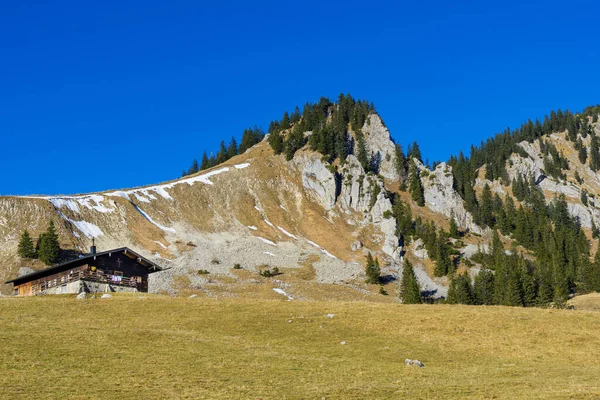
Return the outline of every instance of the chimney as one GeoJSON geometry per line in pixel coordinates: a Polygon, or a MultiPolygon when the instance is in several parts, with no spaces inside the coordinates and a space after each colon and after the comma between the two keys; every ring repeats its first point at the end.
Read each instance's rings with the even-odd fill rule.
{"type": "Polygon", "coordinates": [[[90,249],[90,253],[93,255],[97,254],[96,253],[95,239],[93,237],[92,241],[92,245],[90,249]]]}

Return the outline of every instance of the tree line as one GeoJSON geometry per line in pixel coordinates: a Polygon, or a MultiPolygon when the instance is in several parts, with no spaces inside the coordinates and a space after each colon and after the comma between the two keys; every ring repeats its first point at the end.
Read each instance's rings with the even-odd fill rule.
{"type": "Polygon", "coordinates": [[[194,159],[190,167],[182,172],[182,178],[213,167],[227,161],[228,160],[237,155],[242,154],[247,150],[256,144],[260,143],[263,139],[265,135],[263,129],[256,126],[253,128],[248,128],[244,130],[240,145],[238,146],[237,142],[233,136],[227,146],[225,141],[221,141],[219,148],[216,154],[211,153],[210,157],[205,150],[199,164],[198,159],[194,159]]]}

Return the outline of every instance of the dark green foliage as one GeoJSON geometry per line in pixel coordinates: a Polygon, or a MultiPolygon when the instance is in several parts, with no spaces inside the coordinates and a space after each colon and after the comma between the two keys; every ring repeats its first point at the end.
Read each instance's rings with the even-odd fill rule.
{"type": "Polygon", "coordinates": [[[420,162],[422,163],[422,157],[420,149],[417,142],[416,141],[411,145],[409,145],[408,149],[407,158],[411,161],[415,158],[420,162]]]}
{"type": "Polygon", "coordinates": [[[217,154],[216,160],[217,164],[220,164],[226,161],[227,161],[228,157],[227,153],[227,149],[224,141],[221,141],[219,150],[217,154]]]}
{"type": "Polygon", "coordinates": [[[488,226],[494,229],[495,225],[494,206],[492,199],[492,195],[491,190],[487,182],[483,189],[482,195],[480,203],[481,204],[480,208],[479,219],[480,224],[484,226],[488,226]]]}
{"type": "Polygon", "coordinates": [[[464,304],[469,305],[474,304],[473,289],[471,285],[471,281],[468,275],[459,275],[451,278],[449,285],[448,293],[446,301],[449,304],[464,304]]]}
{"type": "Polygon", "coordinates": [[[276,131],[271,132],[268,140],[270,145],[273,149],[275,153],[276,154],[280,154],[283,152],[284,148],[284,141],[282,135],[279,130],[274,130],[276,131]]]}
{"type": "Polygon", "coordinates": [[[417,205],[421,206],[425,206],[424,191],[421,180],[419,171],[414,162],[411,162],[410,170],[409,175],[409,190],[411,194],[412,199],[416,202],[417,205]]]}
{"type": "Polygon", "coordinates": [[[457,224],[453,215],[452,214],[450,218],[450,222],[449,233],[450,237],[455,238],[459,238],[460,236],[460,232],[459,232],[457,224]]]}
{"type": "Polygon", "coordinates": [[[268,268],[264,270],[259,269],[259,275],[268,278],[276,276],[283,274],[281,273],[278,267],[274,267],[271,269],[268,268]]]}
{"type": "Polygon", "coordinates": [[[263,140],[264,136],[264,132],[262,129],[255,126],[254,128],[250,128],[246,129],[243,133],[241,142],[239,146],[239,154],[242,154],[254,145],[259,143],[263,140]]]}
{"type": "Polygon", "coordinates": [[[206,151],[204,151],[202,158],[201,164],[200,166],[200,170],[204,170],[208,168],[209,168],[209,159],[208,159],[206,151]]]}
{"type": "Polygon", "coordinates": [[[39,243],[38,258],[47,265],[52,265],[59,261],[60,246],[58,240],[58,236],[55,229],[54,222],[51,220],[47,231],[42,234],[39,239],[39,243]]]}
{"type": "Polygon", "coordinates": [[[288,137],[284,145],[286,158],[288,161],[292,159],[297,150],[301,148],[306,144],[306,140],[301,130],[296,127],[288,134],[288,137]]]}
{"type": "Polygon", "coordinates": [[[475,278],[474,286],[473,289],[475,304],[482,305],[490,305],[494,304],[494,275],[492,271],[488,269],[484,266],[475,278]]]}
{"type": "Polygon", "coordinates": [[[365,270],[366,278],[365,282],[371,284],[375,284],[379,283],[381,271],[380,272],[380,267],[378,259],[372,257],[371,253],[368,253],[366,257],[366,263],[365,270]]]}
{"type": "Polygon", "coordinates": [[[19,257],[27,259],[32,259],[36,258],[36,253],[33,242],[32,238],[26,229],[22,234],[18,246],[18,253],[19,257]]]}
{"type": "Polygon", "coordinates": [[[419,285],[415,275],[414,270],[412,265],[408,259],[405,259],[404,262],[402,274],[402,279],[400,287],[400,296],[404,304],[418,304],[422,302],[421,293],[419,285]]]}
{"type": "Polygon", "coordinates": [[[206,275],[210,274],[209,270],[201,269],[197,271],[197,274],[200,275],[206,275]]]}
{"type": "Polygon", "coordinates": [[[356,131],[357,158],[358,160],[365,170],[368,171],[369,163],[369,158],[366,147],[364,136],[361,130],[356,131]]]}
{"type": "Polygon", "coordinates": [[[402,148],[400,144],[396,144],[395,149],[395,167],[400,179],[400,186],[401,190],[405,190],[408,174],[408,160],[405,156],[403,152],[402,148]]]}
{"type": "Polygon", "coordinates": [[[591,135],[590,158],[590,162],[589,167],[595,172],[600,169],[600,144],[598,136],[594,135],[591,135]]]}
{"type": "Polygon", "coordinates": [[[227,159],[229,159],[237,155],[238,154],[238,150],[237,143],[234,137],[232,137],[230,142],[227,148],[226,155],[227,153],[227,159]]]}
{"type": "Polygon", "coordinates": [[[189,175],[197,173],[200,169],[198,162],[195,158],[192,163],[192,164],[188,170],[186,175],[189,175]]]}

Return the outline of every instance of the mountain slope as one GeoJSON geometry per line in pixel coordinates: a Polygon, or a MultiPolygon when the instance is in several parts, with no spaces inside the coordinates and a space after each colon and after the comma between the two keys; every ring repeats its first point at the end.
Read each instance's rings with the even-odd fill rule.
{"type": "MultiPolygon", "coordinates": [[[[362,123],[360,129],[347,128],[352,148],[343,161],[311,150],[312,144],[301,146],[286,156],[274,154],[267,138],[247,151],[211,169],[173,181],[151,186],[76,196],[26,197],[0,197],[0,279],[12,278],[24,267],[42,268],[38,263],[17,258],[16,251],[20,234],[27,228],[35,238],[44,231],[50,220],[56,221],[62,247],[77,252],[86,252],[93,237],[101,250],[128,245],[170,269],[152,277],[151,291],[201,290],[208,293],[211,281],[218,280],[230,295],[236,290],[226,288],[256,281],[256,270],[276,266],[302,276],[305,282],[349,284],[359,297],[377,290],[364,284],[364,256],[368,251],[378,254],[384,266],[383,273],[389,283],[399,278],[403,256],[414,262],[421,287],[435,297],[446,296],[447,277],[432,278],[438,261],[421,234],[403,236],[397,205],[411,206],[409,216],[420,226],[429,220],[434,228],[450,230],[450,219],[454,219],[463,233],[460,239],[450,239],[449,246],[456,255],[450,256],[459,271],[475,276],[482,266],[477,252],[488,249],[492,241],[492,230],[479,221],[480,215],[468,211],[469,205],[456,190],[457,180],[454,162],[437,164],[432,170],[415,158],[406,159],[406,165],[414,165],[422,185],[424,204],[420,207],[408,192],[400,190],[408,178],[398,157],[402,156],[380,117],[372,110],[364,113],[364,119],[352,115],[352,124],[362,123]],[[361,157],[361,139],[367,153],[378,160],[377,173],[367,171],[361,157]],[[209,277],[196,274],[201,269],[215,274],[209,277]],[[231,270],[238,263],[247,273],[231,270]]],[[[586,234],[591,238],[592,228],[600,225],[600,213],[596,207],[595,194],[600,193],[600,178],[587,164],[580,162],[575,144],[566,131],[548,134],[534,140],[521,142],[504,163],[508,177],[486,180],[486,168],[499,167],[488,163],[478,168],[472,185],[480,201],[486,185],[495,193],[513,198],[517,204],[528,204],[514,197],[511,182],[521,176],[533,179],[550,204],[557,195],[565,195],[569,213],[578,218],[586,234]],[[549,143],[556,147],[569,165],[557,178],[546,173],[549,143]],[[585,190],[587,197],[585,205],[581,197],[585,190]]],[[[309,140],[322,133],[295,129],[304,119],[280,131],[287,142],[294,134],[309,140]]],[[[505,234],[501,239],[506,249],[511,247],[531,258],[533,254],[516,242],[512,234],[505,234]]],[[[589,135],[577,136],[585,146],[592,146],[592,135],[600,135],[599,124],[592,122],[589,135]]],[[[324,104],[325,124],[336,124],[336,105],[324,104]]],[[[280,281],[292,290],[299,283],[288,277],[280,281]]],[[[11,289],[4,285],[1,290],[6,293],[11,289]]]]}

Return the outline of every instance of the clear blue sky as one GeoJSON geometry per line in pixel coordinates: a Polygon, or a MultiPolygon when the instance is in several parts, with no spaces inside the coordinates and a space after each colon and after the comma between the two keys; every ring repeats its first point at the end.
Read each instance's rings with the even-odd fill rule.
{"type": "Polygon", "coordinates": [[[335,98],[341,92],[374,102],[396,140],[405,145],[418,139],[425,158],[443,160],[498,131],[558,108],[576,110],[600,102],[600,5],[593,1],[483,1],[375,2],[371,1],[279,2],[128,1],[68,2],[33,2],[25,1],[0,2],[0,194],[76,193],[154,183],[174,178],[205,150],[216,149],[221,139],[239,138],[244,128],[257,124],[267,129],[269,121],[323,95],[335,98]]]}

